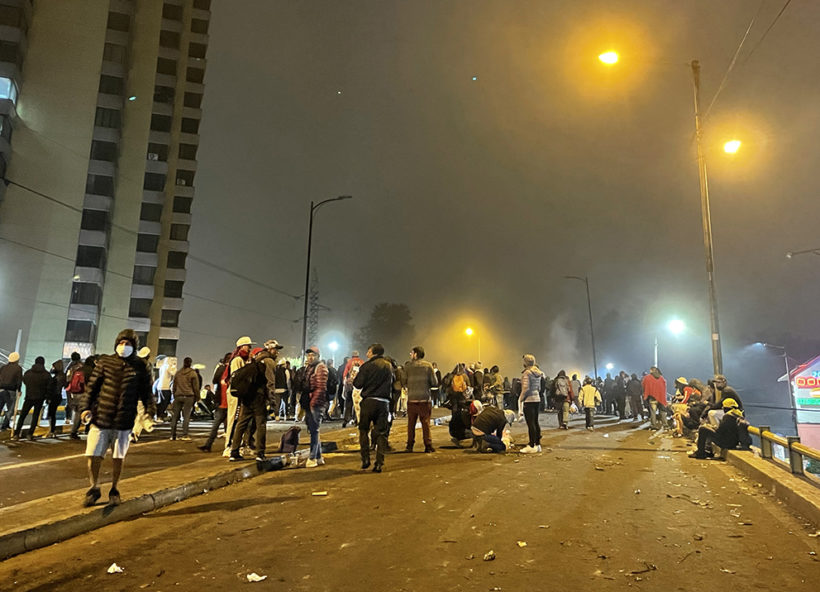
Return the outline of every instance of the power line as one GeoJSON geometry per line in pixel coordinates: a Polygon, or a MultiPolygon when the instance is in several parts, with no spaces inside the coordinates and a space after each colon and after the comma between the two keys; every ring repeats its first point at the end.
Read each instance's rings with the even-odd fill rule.
{"type": "Polygon", "coordinates": [[[744,61],[744,65],[751,57],[778,21],[787,8],[791,2],[791,0],[786,0],[784,5],[778,13],[775,18],[749,53],[744,61]]]}
{"type": "Polygon", "coordinates": [[[751,20],[734,54],[717,90],[705,112],[703,118],[706,119],[721,92],[725,86],[730,75],[735,65],[741,50],[747,38],[763,7],[764,1],[761,0],[758,10],[751,20]]]}

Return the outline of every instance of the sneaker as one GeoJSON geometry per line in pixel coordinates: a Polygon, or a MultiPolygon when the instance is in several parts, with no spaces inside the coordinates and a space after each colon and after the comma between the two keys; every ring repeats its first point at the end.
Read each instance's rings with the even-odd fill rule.
{"type": "Polygon", "coordinates": [[[313,468],[318,466],[319,464],[316,459],[309,459],[306,464],[306,468],[313,468]]]}
{"type": "Polygon", "coordinates": [[[46,438],[56,438],[57,436],[58,435],[54,432],[48,432],[48,435],[47,433],[46,438]]]}
{"type": "Polygon", "coordinates": [[[456,447],[461,448],[462,448],[461,441],[458,439],[453,437],[451,440],[456,447]]]}
{"type": "Polygon", "coordinates": [[[202,445],[197,447],[200,451],[208,453],[209,452],[211,452],[211,447],[206,445],[202,445]]]}
{"type": "Polygon", "coordinates": [[[317,463],[321,466],[325,465],[325,461],[323,457],[320,457],[316,459],[317,463]]]}
{"type": "Polygon", "coordinates": [[[120,494],[118,490],[114,488],[112,488],[109,493],[109,499],[108,506],[117,506],[121,504],[121,499],[120,494]]]}
{"type": "Polygon", "coordinates": [[[362,462],[361,469],[364,470],[368,469],[371,465],[371,462],[368,460],[362,462]]]}
{"type": "Polygon", "coordinates": [[[435,452],[435,448],[431,445],[429,446],[425,446],[424,452],[427,453],[431,453],[435,452]]]}
{"type": "Polygon", "coordinates": [[[537,445],[536,450],[537,453],[541,453],[542,452],[542,448],[541,445],[537,445]]]}
{"type": "Polygon", "coordinates": [[[86,507],[94,506],[101,496],[101,490],[97,487],[92,487],[86,493],[83,505],[86,507]]]}
{"type": "Polygon", "coordinates": [[[378,464],[375,464],[372,470],[372,472],[377,473],[381,473],[383,469],[383,465],[376,463],[378,464]]]}
{"type": "Polygon", "coordinates": [[[182,441],[192,441],[192,438],[188,436],[183,436],[179,439],[182,441]]]}
{"type": "Polygon", "coordinates": [[[229,462],[237,462],[245,460],[245,458],[240,454],[231,454],[229,458],[229,462]]]}
{"type": "Polygon", "coordinates": [[[531,454],[536,452],[536,449],[528,445],[521,449],[519,452],[525,454],[531,454]]]}
{"type": "Polygon", "coordinates": [[[20,437],[17,435],[12,435],[10,439],[10,441],[16,442],[20,440],[20,437]]]}
{"type": "Polygon", "coordinates": [[[177,439],[176,436],[173,436],[169,437],[169,440],[174,441],[177,439]]]}
{"type": "Polygon", "coordinates": [[[698,453],[697,451],[693,451],[688,453],[688,457],[693,459],[704,460],[708,459],[709,458],[707,454],[703,453],[698,453]]]}
{"type": "Polygon", "coordinates": [[[67,417],[64,421],[64,425],[70,425],[72,424],[72,420],[68,418],[67,417]]]}
{"type": "Polygon", "coordinates": [[[258,462],[263,462],[266,460],[266,456],[263,454],[257,454],[256,458],[254,459],[258,462]]]}

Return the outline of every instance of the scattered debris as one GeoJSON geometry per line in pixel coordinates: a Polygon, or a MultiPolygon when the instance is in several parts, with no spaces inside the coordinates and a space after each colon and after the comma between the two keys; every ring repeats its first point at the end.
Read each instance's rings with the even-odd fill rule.
{"type": "Polygon", "coordinates": [[[745,526],[749,526],[753,525],[753,523],[749,521],[741,521],[743,522],[738,522],[738,525],[745,526]]]}
{"type": "Polygon", "coordinates": [[[666,493],[666,498],[677,499],[682,499],[700,507],[711,507],[710,502],[706,501],[702,501],[698,499],[694,499],[690,497],[686,494],[674,495],[666,493]]]}
{"type": "Polygon", "coordinates": [[[820,537],[820,530],[816,531],[818,532],[808,534],[809,537],[820,537]]]}
{"type": "Polygon", "coordinates": [[[247,574],[246,577],[248,582],[260,582],[266,579],[267,579],[267,575],[260,575],[254,572],[247,574]]]}
{"type": "Polygon", "coordinates": [[[490,550],[483,556],[483,560],[486,561],[491,561],[495,559],[496,557],[494,550],[490,550]]]}
{"type": "Polygon", "coordinates": [[[593,573],[593,575],[604,578],[605,579],[611,580],[615,580],[615,578],[611,576],[606,575],[599,569],[593,573]]]}
{"type": "Polygon", "coordinates": [[[543,525],[543,524],[538,526],[539,529],[545,529],[549,528],[549,525],[543,525]]]}
{"type": "Polygon", "coordinates": [[[604,471],[605,469],[601,467],[597,466],[595,466],[594,469],[598,471],[604,471]]]}
{"type": "Polygon", "coordinates": [[[678,559],[677,563],[680,564],[684,561],[696,551],[691,551],[686,554],[679,560],[678,559]]]}
{"type": "Polygon", "coordinates": [[[636,495],[641,493],[641,490],[639,489],[635,489],[633,493],[636,494],[636,495]]]}
{"type": "Polygon", "coordinates": [[[704,539],[704,535],[700,534],[697,534],[693,535],[694,540],[698,541],[702,541],[704,539]]]}
{"type": "Polygon", "coordinates": [[[646,573],[657,570],[657,566],[648,562],[644,562],[644,569],[630,571],[627,575],[636,575],[646,573]]]}
{"type": "Polygon", "coordinates": [[[499,592],[503,589],[500,587],[496,587],[498,586],[488,589],[492,592],[499,592]]]}
{"type": "Polygon", "coordinates": [[[597,557],[601,559],[608,559],[608,556],[604,554],[599,554],[597,557]]]}
{"type": "Polygon", "coordinates": [[[329,492],[325,491],[318,491],[312,493],[312,496],[327,496],[329,492]]]}
{"type": "Polygon", "coordinates": [[[721,572],[729,574],[735,574],[736,572],[737,571],[727,569],[725,568],[721,568],[721,572]]]}
{"type": "Polygon", "coordinates": [[[468,560],[471,560],[475,558],[475,555],[471,553],[470,555],[466,556],[467,561],[468,560]]]}
{"type": "Polygon", "coordinates": [[[527,542],[518,540],[520,541],[517,541],[517,544],[519,548],[523,548],[528,546],[527,543],[527,542]]]}
{"type": "Polygon", "coordinates": [[[117,563],[113,563],[108,567],[107,572],[109,574],[124,573],[124,569],[116,564],[117,563]]]}

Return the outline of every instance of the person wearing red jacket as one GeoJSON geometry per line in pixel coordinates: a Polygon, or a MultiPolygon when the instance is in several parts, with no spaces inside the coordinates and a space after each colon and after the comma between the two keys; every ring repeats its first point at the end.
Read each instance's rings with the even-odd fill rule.
{"type": "Polygon", "coordinates": [[[652,429],[666,429],[667,425],[667,399],[666,395],[667,389],[666,381],[658,367],[652,366],[650,369],[650,373],[643,378],[642,383],[644,400],[648,402],[649,406],[650,424],[652,429]]]}
{"type": "Polygon", "coordinates": [[[310,444],[309,459],[305,466],[310,468],[325,464],[321,451],[321,444],[319,434],[319,430],[327,405],[327,391],[328,369],[325,363],[320,360],[318,347],[312,346],[306,350],[306,367],[301,404],[305,410],[305,419],[310,435],[310,444]]]}

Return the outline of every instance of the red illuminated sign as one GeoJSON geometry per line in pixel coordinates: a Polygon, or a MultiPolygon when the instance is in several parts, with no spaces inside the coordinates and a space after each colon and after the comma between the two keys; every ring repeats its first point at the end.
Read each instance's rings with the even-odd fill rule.
{"type": "Polygon", "coordinates": [[[820,388],[820,377],[810,376],[797,376],[796,379],[796,387],[800,389],[807,389],[820,388]]]}

